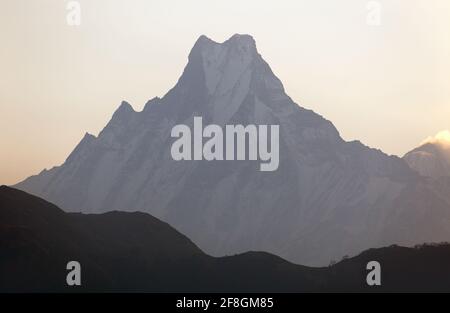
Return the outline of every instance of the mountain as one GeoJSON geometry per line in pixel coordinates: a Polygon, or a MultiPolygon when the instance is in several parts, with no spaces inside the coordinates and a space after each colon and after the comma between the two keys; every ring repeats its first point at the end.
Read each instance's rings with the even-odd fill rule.
{"type": "MultiPolygon", "coordinates": [[[[228,290],[232,291],[249,290],[265,291],[302,290],[302,281],[309,282],[302,274],[303,267],[294,265],[272,255],[254,252],[232,257],[217,259],[206,255],[187,238],[165,223],[145,213],[115,212],[88,215],[77,213],[66,213],[47,201],[8,187],[0,186],[0,193],[0,288],[0,292],[28,292],[71,291],[64,280],[67,274],[66,265],[69,261],[76,260],[81,264],[82,284],[76,291],[201,291],[228,290]],[[234,285],[242,279],[242,284],[234,285]],[[276,284],[276,278],[282,280],[276,284]]],[[[308,289],[315,285],[307,282],[308,289]]]]}
{"type": "Polygon", "coordinates": [[[69,211],[99,213],[113,210],[144,211],[168,223],[187,236],[204,251],[216,257],[250,251],[267,251],[295,263],[310,265],[327,265],[331,260],[358,253],[370,247],[379,247],[392,244],[413,245],[418,243],[447,241],[450,237],[450,185],[444,182],[438,187],[413,171],[404,160],[370,148],[357,141],[347,142],[342,139],[333,124],[319,115],[298,105],[286,94],[282,84],[258,52],[253,37],[246,35],[235,35],[221,44],[202,35],[190,52],[187,65],[177,83],[164,97],[151,99],[141,112],[134,111],[130,104],[123,102],[97,137],[87,134],[62,165],[29,178],[14,187],[42,197],[69,211]],[[272,172],[260,172],[258,161],[174,161],[171,156],[171,128],[178,124],[193,125],[194,116],[201,116],[205,124],[279,125],[279,168],[272,172]]]}
{"type": "Polygon", "coordinates": [[[427,139],[422,145],[406,154],[404,158],[411,168],[415,170],[423,176],[435,178],[444,177],[450,177],[450,132],[444,131],[437,134],[435,137],[427,139]]]}
{"type": "Polygon", "coordinates": [[[50,203],[21,191],[1,185],[0,193],[0,292],[128,292],[132,291],[149,292],[269,292],[362,291],[367,292],[390,291],[450,291],[450,244],[431,245],[414,248],[392,247],[368,250],[353,258],[347,258],[332,266],[321,268],[312,268],[292,264],[276,256],[261,252],[249,252],[239,255],[217,258],[206,255],[187,238],[165,223],[145,213],[117,212],[94,214],[66,213],[50,203]],[[81,286],[71,287],[66,286],[66,263],[75,260],[81,264],[81,286]],[[369,287],[366,283],[367,263],[376,259],[381,265],[381,286],[369,287]]]}

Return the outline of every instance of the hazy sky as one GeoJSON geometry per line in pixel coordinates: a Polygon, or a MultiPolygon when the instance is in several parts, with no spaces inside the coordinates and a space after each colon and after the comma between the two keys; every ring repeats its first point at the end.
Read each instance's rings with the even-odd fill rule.
{"type": "Polygon", "coordinates": [[[367,0],[224,1],[112,0],[81,0],[81,26],[75,27],[66,25],[66,0],[1,0],[0,5],[0,122],[0,184],[12,184],[43,169],[61,164],[86,132],[98,134],[123,99],[129,101],[136,110],[141,110],[146,101],[155,96],[163,96],[176,82],[186,64],[189,51],[201,33],[221,43],[235,33],[253,34],[259,51],[282,81],[288,94],[300,105],[311,109],[332,121],[346,140],[358,139],[368,145],[392,154],[402,155],[419,144],[425,138],[450,127],[450,0],[378,0],[382,7],[380,27],[367,25],[367,0]]]}

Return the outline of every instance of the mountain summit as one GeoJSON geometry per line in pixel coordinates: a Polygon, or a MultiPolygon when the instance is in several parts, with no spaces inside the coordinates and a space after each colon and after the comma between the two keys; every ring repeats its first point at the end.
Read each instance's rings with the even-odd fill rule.
{"type": "Polygon", "coordinates": [[[435,136],[427,139],[418,147],[407,153],[404,157],[405,161],[409,164],[411,168],[415,170],[423,176],[435,178],[444,177],[450,177],[450,131],[442,131],[435,136]]]}
{"type": "Polygon", "coordinates": [[[124,102],[97,137],[86,136],[63,164],[19,183],[16,187],[44,198],[69,211],[96,212],[124,209],[145,211],[170,224],[193,240],[205,252],[218,256],[258,250],[270,252],[294,262],[309,265],[327,265],[331,260],[358,253],[364,249],[396,243],[410,245],[427,241],[444,241],[450,239],[450,186],[433,186],[410,168],[404,160],[367,147],[358,142],[345,142],[331,122],[311,111],[298,106],[285,92],[283,85],[257,51],[255,41],[249,35],[235,35],[221,44],[202,36],[198,39],[189,55],[188,62],[177,84],[163,97],[150,100],[142,112],[136,112],[124,102]],[[192,126],[194,116],[201,116],[207,124],[280,125],[279,168],[273,172],[260,172],[258,161],[174,161],[171,157],[171,128],[178,123],[192,126]]]}

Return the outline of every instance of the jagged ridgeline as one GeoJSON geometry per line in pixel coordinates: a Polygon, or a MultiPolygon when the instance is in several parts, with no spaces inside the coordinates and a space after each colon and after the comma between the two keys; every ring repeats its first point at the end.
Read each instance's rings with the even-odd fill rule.
{"type": "Polygon", "coordinates": [[[319,115],[298,105],[286,94],[282,84],[258,52],[253,37],[246,35],[235,35],[221,44],[203,36],[199,38],[190,52],[188,62],[176,85],[163,98],[152,98],[141,112],[136,112],[124,101],[98,136],[86,135],[62,165],[29,178],[15,186],[57,204],[65,210],[89,213],[119,210],[147,212],[168,223],[187,236],[209,255],[221,256],[250,251],[267,251],[296,263],[308,265],[324,265],[345,255],[354,255],[365,249],[395,244],[412,245],[425,242],[444,241],[450,239],[450,185],[447,180],[430,181],[411,169],[404,160],[367,147],[359,142],[347,142],[342,139],[333,124],[319,115]],[[194,116],[201,116],[205,124],[279,125],[279,166],[274,172],[259,171],[259,161],[174,161],[170,152],[174,139],[170,136],[172,128],[179,124],[192,125],[194,116]]]}

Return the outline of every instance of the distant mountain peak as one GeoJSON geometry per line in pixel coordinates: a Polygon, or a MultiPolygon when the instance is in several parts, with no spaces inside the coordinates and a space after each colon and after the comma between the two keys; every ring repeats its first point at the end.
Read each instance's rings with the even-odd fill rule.
{"type": "Polygon", "coordinates": [[[345,142],[331,122],[310,110],[303,109],[287,95],[281,82],[257,51],[255,41],[251,36],[237,34],[220,44],[202,35],[191,50],[187,64],[176,85],[163,97],[150,100],[142,112],[135,112],[129,103],[123,102],[97,138],[85,137],[62,166],[24,181],[18,187],[52,201],[69,211],[100,212],[121,209],[150,212],[189,235],[202,249],[217,256],[255,250],[275,253],[292,261],[307,264],[328,264],[331,259],[358,252],[368,247],[388,243],[412,244],[425,241],[441,241],[449,236],[450,230],[443,217],[449,216],[450,191],[436,198],[433,189],[402,160],[356,143],[345,142]],[[171,157],[171,131],[176,124],[192,125],[195,116],[201,116],[206,124],[229,125],[280,125],[280,165],[277,171],[263,175],[255,162],[174,161],[171,157]],[[423,221],[424,211],[437,212],[423,221]],[[422,228],[417,227],[417,220],[421,221],[422,228]]]}
{"type": "Polygon", "coordinates": [[[247,34],[241,34],[237,33],[233,35],[226,41],[236,41],[245,42],[249,42],[254,44],[255,42],[254,38],[251,35],[247,34]]]}
{"type": "Polygon", "coordinates": [[[122,101],[118,108],[116,110],[113,114],[111,119],[104,129],[103,129],[99,135],[99,139],[106,131],[111,130],[114,132],[120,132],[121,129],[131,121],[133,116],[137,113],[130,104],[126,101],[122,101]]]}
{"type": "Polygon", "coordinates": [[[131,105],[131,104],[126,101],[123,100],[116,111],[115,114],[123,114],[134,113],[135,111],[131,105]]]}
{"type": "Polygon", "coordinates": [[[224,42],[224,44],[227,44],[238,47],[242,49],[246,48],[248,51],[252,52],[256,52],[257,50],[256,46],[256,42],[252,36],[247,34],[234,34],[234,35],[224,42]]]}
{"type": "Polygon", "coordinates": [[[83,138],[83,140],[88,140],[97,138],[95,136],[87,132],[86,132],[83,138]]]}
{"type": "Polygon", "coordinates": [[[242,45],[240,46],[246,45],[246,46],[254,48],[256,51],[256,42],[254,38],[250,35],[248,34],[240,34],[236,33],[226,40],[224,42],[220,43],[214,40],[213,40],[205,35],[202,35],[199,37],[194,45],[194,49],[195,47],[200,48],[202,48],[209,45],[242,45]]]}
{"type": "Polygon", "coordinates": [[[208,64],[225,60],[220,57],[225,57],[226,60],[237,58],[241,59],[246,58],[252,58],[258,55],[255,39],[252,36],[244,34],[235,34],[228,39],[221,43],[215,41],[203,35],[198,38],[190,54],[190,60],[195,58],[196,55],[202,57],[208,64]]]}
{"type": "Polygon", "coordinates": [[[448,130],[445,130],[438,132],[435,136],[429,137],[425,140],[422,143],[422,145],[429,143],[433,144],[437,144],[442,146],[450,148],[450,131],[448,130]]]}
{"type": "MultiPolygon", "coordinates": [[[[168,94],[169,98],[183,98],[182,102],[173,103],[174,107],[161,107],[161,111],[167,112],[167,116],[170,120],[175,115],[177,120],[183,121],[194,114],[202,114],[215,123],[223,124],[237,113],[244,103],[253,105],[249,102],[256,101],[257,112],[263,112],[271,109],[261,103],[266,96],[278,101],[277,105],[282,105],[280,101],[287,98],[281,81],[277,78],[268,65],[257,51],[255,40],[249,35],[236,34],[221,43],[214,41],[203,35],[198,38],[189,54],[188,63],[176,85],[168,94]],[[260,101],[255,100],[257,97],[260,101]]],[[[162,101],[167,103],[167,99],[163,97],[162,101]]],[[[287,107],[292,107],[290,102],[287,107]]]]}
{"type": "Polygon", "coordinates": [[[438,133],[434,136],[429,137],[422,142],[420,146],[407,153],[404,157],[405,161],[409,164],[410,167],[423,176],[438,178],[444,176],[450,176],[450,132],[446,130],[438,133]]]}

